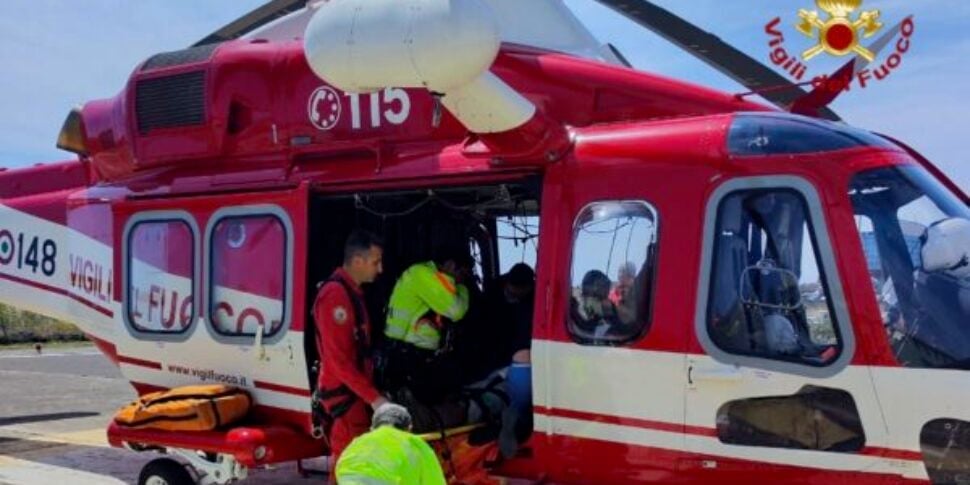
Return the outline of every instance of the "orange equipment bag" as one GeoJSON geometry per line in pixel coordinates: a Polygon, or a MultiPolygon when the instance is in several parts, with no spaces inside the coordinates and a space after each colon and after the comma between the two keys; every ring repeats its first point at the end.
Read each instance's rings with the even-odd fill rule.
{"type": "Polygon", "coordinates": [[[148,428],[173,431],[203,431],[212,430],[236,421],[245,416],[252,404],[252,399],[246,391],[234,387],[222,385],[199,385],[183,387],[147,394],[120,409],[114,419],[118,425],[136,428],[148,428]]]}
{"type": "Polygon", "coordinates": [[[489,475],[490,464],[499,459],[498,445],[494,442],[476,446],[468,442],[470,432],[478,427],[476,424],[443,431],[443,433],[431,433],[419,435],[430,444],[437,454],[448,483],[458,485],[498,485],[504,482],[489,475]]]}

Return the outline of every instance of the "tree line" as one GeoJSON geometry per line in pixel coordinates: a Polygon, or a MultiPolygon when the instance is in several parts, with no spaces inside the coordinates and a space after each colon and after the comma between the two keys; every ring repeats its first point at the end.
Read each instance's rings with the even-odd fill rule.
{"type": "Polygon", "coordinates": [[[64,341],[75,341],[84,340],[85,336],[77,327],[72,324],[0,304],[0,345],[35,342],[64,341]]]}

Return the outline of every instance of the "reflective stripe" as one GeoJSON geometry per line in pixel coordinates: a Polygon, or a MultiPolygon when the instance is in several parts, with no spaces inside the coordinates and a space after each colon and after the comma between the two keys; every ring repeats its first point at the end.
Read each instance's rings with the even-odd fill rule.
{"type": "Polygon", "coordinates": [[[414,331],[406,336],[404,340],[409,343],[419,348],[430,350],[437,350],[440,342],[440,333],[435,327],[423,320],[419,320],[415,325],[414,331]]]}
{"type": "Polygon", "coordinates": [[[438,350],[442,337],[438,326],[421,319],[430,311],[439,311],[445,306],[449,310],[440,314],[454,321],[460,320],[467,310],[468,302],[468,290],[464,286],[456,285],[452,277],[439,271],[432,261],[413,265],[405,271],[395,285],[388,306],[388,314],[384,333],[387,338],[407,343],[424,350],[438,350]]]}
{"type": "Polygon", "coordinates": [[[404,320],[408,322],[412,320],[414,316],[413,312],[392,307],[388,309],[388,320],[404,320]]]}
{"type": "Polygon", "coordinates": [[[445,314],[445,316],[453,320],[457,320],[457,315],[468,305],[467,298],[467,292],[459,292],[455,301],[445,314]]]}
{"type": "Polygon", "coordinates": [[[411,344],[419,348],[429,350],[437,350],[440,340],[440,334],[436,328],[422,320],[418,320],[413,326],[401,321],[388,322],[385,332],[385,336],[391,339],[400,341],[411,344]]]}
{"type": "Polygon", "coordinates": [[[435,275],[444,288],[451,294],[456,294],[457,290],[450,277],[443,273],[439,271],[435,271],[435,275]]]}
{"type": "Polygon", "coordinates": [[[397,485],[396,482],[392,482],[359,475],[342,475],[338,474],[337,476],[339,485],[397,485]]]}
{"type": "Polygon", "coordinates": [[[404,340],[408,332],[410,325],[407,321],[394,321],[388,320],[385,330],[385,335],[386,337],[398,340],[404,340]]]}

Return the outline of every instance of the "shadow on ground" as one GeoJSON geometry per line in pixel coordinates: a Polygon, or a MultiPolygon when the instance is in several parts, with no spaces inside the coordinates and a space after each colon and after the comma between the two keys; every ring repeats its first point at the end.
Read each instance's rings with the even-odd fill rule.
{"type": "Polygon", "coordinates": [[[61,420],[98,416],[101,414],[97,412],[80,411],[82,412],[66,412],[52,413],[6,417],[0,417],[0,426],[6,426],[20,424],[61,420]]]}

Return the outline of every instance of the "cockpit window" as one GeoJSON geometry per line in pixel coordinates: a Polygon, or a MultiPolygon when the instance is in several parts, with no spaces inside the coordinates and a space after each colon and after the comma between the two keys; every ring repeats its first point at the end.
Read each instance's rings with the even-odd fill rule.
{"type": "Polygon", "coordinates": [[[932,177],[926,170],[916,165],[875,169],[862,172],[853,178],[849,191],[871,279],[879,304],[888,339],[898,362],[907,367],[932,368],[970,368],[970,226],[970,209],[932,177]]]}
{"type": "Polygon", "coordinates": [[[842,351],[843,342],[832,306],[828,283],[822,268],[812,225],[805,199],[793,188],[744,190],[733,192],[722,199],[718,207],[710,297],[706,322],[709,337],[720,349],[731,354],[817,366],[826,366],[837,360],[842,351]]]}
{"type": "Polygon", "coordinates": [[[789,115],[767,114],[740,114],[735,116],[729,131],[728,148],[731,154],[737,156],[758,156],[786,154],[811,153],[833,151],[857,147],[871,146],[898,150],[900,149],[885,139],[866,131],[840,124],[814,119],[789,115]]]}

